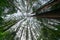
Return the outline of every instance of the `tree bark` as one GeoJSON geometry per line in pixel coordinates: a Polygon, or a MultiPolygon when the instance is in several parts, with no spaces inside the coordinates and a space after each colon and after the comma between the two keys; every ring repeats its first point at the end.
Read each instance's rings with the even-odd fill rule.
{"type": "Polygon", "coordinates": [[[60,0],[55,0],[51,2],[50,1],[44,5],[37,9],[36,11],[32,12],[32,14],[36,12],[40,11],[44,9],[54,5],[60,2],[60,0]]]}
{"type": "Polygon", "coordinates": [[[60,18],[60,7],[59,9],[53,10],[46,12],[36,15],[31,16],[33,17],[42,18],[60,18]]]}

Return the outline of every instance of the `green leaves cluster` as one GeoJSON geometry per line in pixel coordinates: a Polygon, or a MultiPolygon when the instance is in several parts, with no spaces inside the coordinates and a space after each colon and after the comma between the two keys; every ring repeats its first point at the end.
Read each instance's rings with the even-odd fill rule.
{"type": "Polygon", "coordinates": [[[55,4],[55,5],[50,8],[52,9],[60,9],[60,3],[59,3],[55,4]]]}
{"type": "MultiPolygon", "coordinates": [[[[15,32],[11,32],[7,31],[10,27],[11,29],[11,26],[12,26],[18,21],[10,21],[6,22],[2,25],[0,27],[0,40],[14,40],[14,38],[13,38],[15,34],[13,33],[15,32]]],[[[12,31],[13,30],[11,30],[11,31],[12,31]]]]}
{"type": "Polygon", "coordinates": [[[2,16],[5,16],[9,14],[12,14],[18,11],[17,11],[16,8],[13,6],[12,5],[16,5],[14,4],[14,0],[0,0],[0,25],[2,23],[3,20],[2,16]],[[7,13],[3,12],[7,10],[7,13]],[[8,9],[8,10],[7,9],[8,9]]]}
{"type": "MultiPolygon", "coordinates": [[[[41,34],[37,40],[42,40],[40,39],[47,40],[59,40],[60,38],[60,29],[58,30],[53,30],[46,27],[43,27],[41,31],[42,31],[41,34]]],[[[60,26],[60,25],[58,26],[59,28],[60,26]]],[[[57,27],[57,26],[56,25],[56,27],[57,27]]]]}
{"type": "Polygon", "coordinates": [[[13,38],[13,34],[12,37],[10,32],[2,32],[4,33],[0,32],[0,40],[12,40],[13,38]]]}

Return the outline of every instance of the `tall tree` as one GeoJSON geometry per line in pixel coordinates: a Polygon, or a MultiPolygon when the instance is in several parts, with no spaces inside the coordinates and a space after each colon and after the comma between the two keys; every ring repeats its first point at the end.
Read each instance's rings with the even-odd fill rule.
{"type": "MultiPolygon", "coordinates": [[[[54,19],[44,18],[40,17],[42,18],[37,18],[37,16],[35,17],[30,17],[33,15],[30,13],[36,12],[40,12],[38,11],[44,9],[45,7],[50,5],[51,4],[54,4],[50,2],[54,1],[52,0],[53,1],[49,0],[1,0],[0,3],[0,14],[1,12],[0,17],[0,24],[2,23],[2,25],[0,25],[0,35],[0,40],[59,40],[60,38],[60,33],[59,35],[60,31],[60,26],[59,28],[60,24],[60,20],[54,19]],[[50,4],[49,5],[47,5],[48,3],[50,4]],[[40,9],[41,7],[42,9],[40,9]]],[[[41,12],[45,13],[44,10],[41,12]]],[[[52,8],[54,8],[53,6],[52,8]]],[[[47,11],[47,8],[46,9],[47,11]]],[[[50,11],[49,12],[50,14],[50,11]]]]}

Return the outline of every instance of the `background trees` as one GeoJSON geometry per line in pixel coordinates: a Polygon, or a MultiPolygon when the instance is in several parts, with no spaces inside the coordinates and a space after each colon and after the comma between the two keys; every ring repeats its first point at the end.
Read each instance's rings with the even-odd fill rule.
{"type": "MultiPolygon", "coordinates": [[[[58,0],[1,0],[0,3],[0,40],[59,40],[60,38],[60,20],[51,18],[52,19],[48,18],[45,18],[47,17],[43,18],[42,19],[41,14],[44,13],[46,14],[45,15],[49,16],[45,13],[48,13],[46,12],[51,13],[55,10],[57,10],[59,11],[55,11],[58,13],[59,12],[60,14],[59,10],[60,11],[60,2],[59,4],[60,1],[58,0]],[[36,16],[39,15],[39,17],[36,16]]],[[[53,15],[55,15],[54,13],[53,15]]]]}

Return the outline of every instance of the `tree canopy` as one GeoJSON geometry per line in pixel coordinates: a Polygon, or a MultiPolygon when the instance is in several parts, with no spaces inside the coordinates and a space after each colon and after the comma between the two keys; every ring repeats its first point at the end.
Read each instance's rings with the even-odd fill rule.
{"type": "Polygon", "coordinates": [[[0,0],[0,40],[60,40],[60,18],[59,20],[60,17],[60,13],[59,15],[60,11],[60,1],[58,0],[0,0]],[[54,20],[53,18],[54,16],[54,20]],[[52,18],[49,18],[50,17],[52,18]]]}

